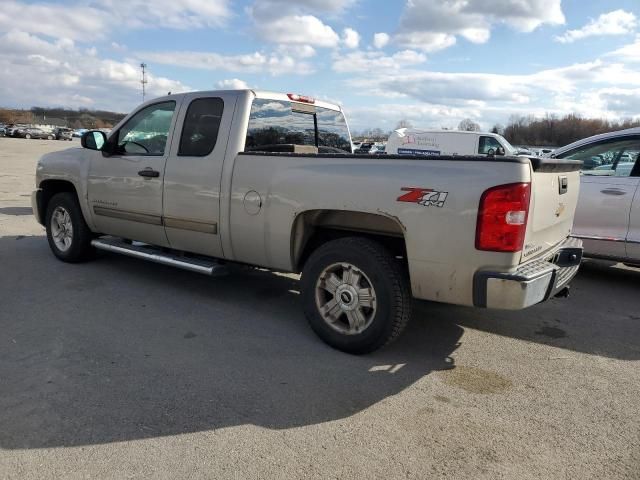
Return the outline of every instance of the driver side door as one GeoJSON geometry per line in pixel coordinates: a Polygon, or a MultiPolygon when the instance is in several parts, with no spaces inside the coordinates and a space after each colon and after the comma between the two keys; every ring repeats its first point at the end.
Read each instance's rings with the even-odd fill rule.
{"type": "Polygon", "coordinates": [[[116,131],[110,135],[105,152],[96,152],[91,161],[88,178],[88,200],[93,220],[99,232],[161,246],[169,246],[162,221],[162,202],[164,174],[179,105],[177,101],[171,100],[146,105],[134,114],[116,131]]]}

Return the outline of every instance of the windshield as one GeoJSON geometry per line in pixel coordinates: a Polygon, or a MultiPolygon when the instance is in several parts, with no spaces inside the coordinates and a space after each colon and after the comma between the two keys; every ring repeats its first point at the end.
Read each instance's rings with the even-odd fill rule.
{"type": "Polygon", "coordinates": [[[349,132],[342,112],[324,108],[305,105],[299,110],[292,108],[292,102],[264,99],[256,99],[252,104],[245,146],[245,151],[255,151],[263,149],[267,151],[272,151],[274,146],[291,144],[300,145],[317,146],[320,152],[332,152],[351,153],[351,144],[349,132]]]}
{"type": "Polygon", "coordinates": [[[500,139],[499,139],[503,146],[505,150],[505,154],[508,155],[514,155],[517,153],[517,149],[510,144],[504,137],[500,137],[500,139]]]}

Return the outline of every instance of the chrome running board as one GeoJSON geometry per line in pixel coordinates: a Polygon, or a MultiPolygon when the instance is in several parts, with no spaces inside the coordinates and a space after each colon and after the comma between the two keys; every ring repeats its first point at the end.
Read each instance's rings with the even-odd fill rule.
{"type": "Polygon", "coordinates": [[[227,274],[227,270],[225,266],[212,259],[186,257],[172,252],[163,251],[162,249],[138,242],[129,243],[119,238],[113,237],[103,237],[101,238],[92,240],[91,245],[97,249],[141,259],[156,263],[179,268],[198,273],[214,276],[227,274]]]}

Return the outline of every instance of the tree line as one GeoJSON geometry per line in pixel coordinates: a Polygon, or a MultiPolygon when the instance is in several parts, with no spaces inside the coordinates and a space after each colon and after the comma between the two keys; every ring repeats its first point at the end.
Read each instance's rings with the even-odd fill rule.
{"type": "Polygon", "coordinates": [[[56,119],[62,120],[69,128],[111,128],[126,116],[124,114],[115,112],[100,110],[91,110],[83,108],[76,110],[64,108],[39,107],[35,106],[28,109],[14,109],[0,108],[0,123],[6,124],[10,124],[14,123],[19,124],[47,124],[47,120],[56,119]]]}
{"type": "Polygon", "coordinates": [[[502,135],[511,143],[516,145],[560,147],[584,138],[603,133],[640,126],[640,120],[625,119],[619,121],[591,118],[584,118],[575,114],[569,114],[561,117],[550,114],[542,118],[537,118],[533,116],[511,116],[507,126],[495,125],[491,131],[502,135]]]}

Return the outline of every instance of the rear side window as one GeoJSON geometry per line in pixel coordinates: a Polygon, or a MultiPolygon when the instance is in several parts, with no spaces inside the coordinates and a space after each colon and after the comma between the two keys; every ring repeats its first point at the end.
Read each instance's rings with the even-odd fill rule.
{"type": "Polygon", "coordinates": [[[210,154],[213,150],[216,144],[220,125],[224,108],[224,101],[220,98],[200,98],[192,101],[187,110],[184,121],[178,154],[180,156],[205,156],[210,154]]]}
{"type": "Polygon", "coordinates": [[[255,99],[252,104],[245,147],[245,151],[279,151],[278,146],[287,145],[298,145],[317,146],[321,153],[334,151],[344,153],[351,153],[350,137],[344,117],[341,112],[314,106],[293,104],[291,102],[265,99],[255,99]]]}

